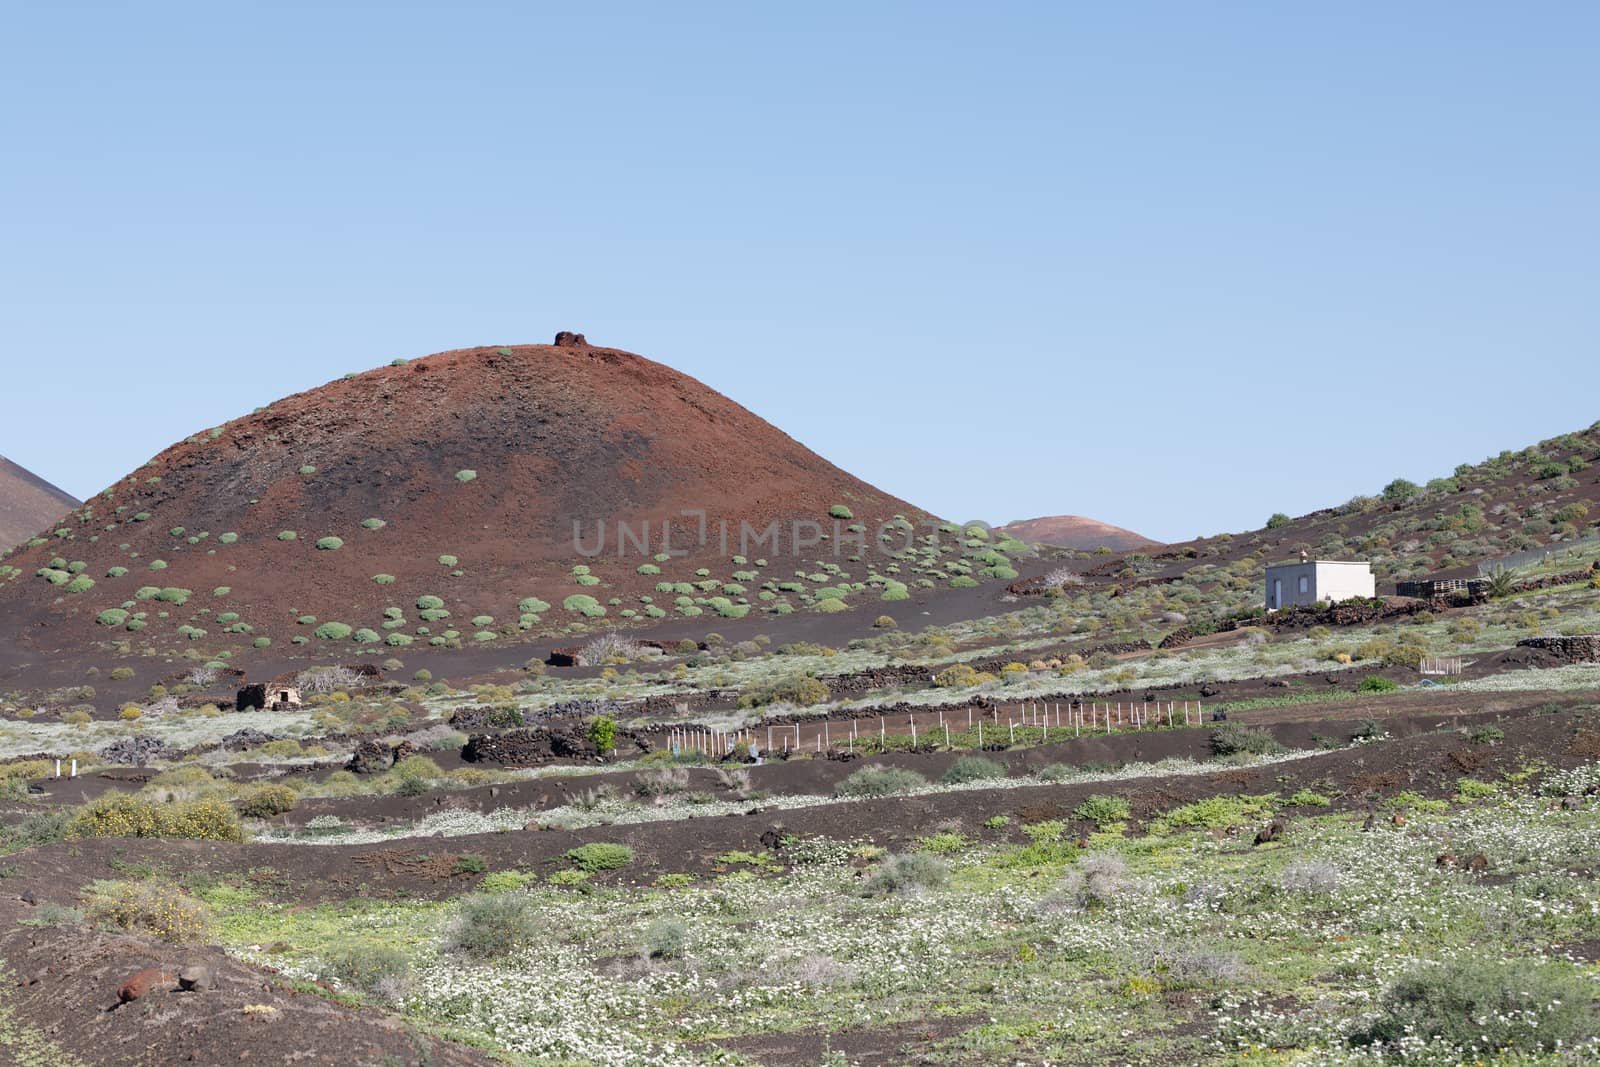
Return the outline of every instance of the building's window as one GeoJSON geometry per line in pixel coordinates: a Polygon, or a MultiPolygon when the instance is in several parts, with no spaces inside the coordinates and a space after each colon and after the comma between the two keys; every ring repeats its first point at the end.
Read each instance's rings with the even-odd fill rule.
{"type": "Polygon", "coordinates": [[[1299,593],[1304,594],[1308,592],[1309,585],[1308,587],[1309,578],[1305,575],[1301,575],[1299,578],[1299,593]]]}

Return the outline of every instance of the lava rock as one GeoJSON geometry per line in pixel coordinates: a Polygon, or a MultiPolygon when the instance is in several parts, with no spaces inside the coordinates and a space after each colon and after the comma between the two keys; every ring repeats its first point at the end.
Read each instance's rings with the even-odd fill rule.
{"type": "Polygon", "coordinates": [[[152,967],[141,970],[124,981],[118,988],[118,999],[120,1003],[127,1003],[142,998],[162,984],[172,980],[172,976],[152,967]]]}
{"type": "Polygon", "coordinates": [[[390,769],[394,763],[394,752],[389,746],[378,741],[368,739],[358,744],[346,764],[346,768],[356,774],[380,774],[390,769]]]}
{"type": "Polygon", "coordinates": [[[179,971],[178,978],[179,988],[184,991],[191,992],[203,991],[212,988],[214,984],[213,976],[209,967],[202,965],[189,965],[179,971]]]}
{"type": "Polygon", "coordinates": [[[99,756],[108,763],[127,765],[144,765],[156,760],[176,758],[179,752],[157,739],[150,737],[132,737],[115,740],[99,749],[99,756]]]}

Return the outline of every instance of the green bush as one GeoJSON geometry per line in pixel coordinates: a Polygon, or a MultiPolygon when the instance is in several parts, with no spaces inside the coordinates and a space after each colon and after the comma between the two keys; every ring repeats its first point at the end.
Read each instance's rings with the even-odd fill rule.
{"type": "Polygon", "coordinates": [[[892,767],[866,767],[852,774],[837,784],[834,793],[839,798],[875,798],[904,793],[926,786],[928,782],[924,776],[912,770],[892,767]]]}
{"type": "Polygon", "coordinates": [[[804,707],[825,703],[831,695],[826,685],[816,678],[805,676],[792,677],[752,688],[742,695],[739,703],[741,708],[753,708],[779,703],[786,703],[804,707]]]}
{"type": "Polygon", "coordinates": [[[1382,693],[1395,691],[1401,688],[1399,683],[1380,675],[1368,675],[1360,684],[1358,688],[1359,692],[1374,693],[1382,693]]]}
{"type": "Polygon", "coordinates": [[[1284,513],[1278,512],[1270,516],[1265,525],[1267,529],[1276,529],[1286,525],[1291,521],[1289,516],[1284,513]]]}
{"type": "Polygon", "coordinates": [[[483,960],[504,956],[539,937],[543,931],[530,898],[521,894],[494,893],[469,895],[461,900],[456,916],[447,929],[443,942],[444,950],[483,960]]]}
{"type": "Polygon", "coordinates": [[[316,637],[326,640],[343,640],[349,638],[353,631],[352,626],[339,622],[325,622],[317,627],[314,633],[316,637]]]}
{"type": "Polygon", "coordinates": [[[381,573],[373,576],[372,580],[381,586],[386,586],[394,584],[396,580],[395,576],[385,573],[381,573]]]}
{"type": "Polygon", "coordinates": [[[594,597],[583,594],[574,594],[565,598],[562,605],[564,610],[571,612],[578,612],[587,617],[601,617],[607,614],[607,609],[599,603],[594,597]]]}
{"type": "Polygon", "coordinates": [[[126,622],[129,616],[128,611],[118,608],[110,608],[97,613],[96,620],[97,625],[113,627],[121,626],[126,622]]]}
{"type": "Polygon", "coordinates": [[[644,953],[651,958],[674,958],[681,955],[686,945],[688,936],[688,926],[682,919],[671,915],[659,917],[651,922],[646,929],[644,937],[644,953]]]}
{"type": "Polygon", "coordinates": [[[464,484],[475,480],[478,476],[477,471],[470,469],[463,469],[456,472],[455,479],[459,482],[464,484]]]}
{"type": "Polygon", "coordinates": [[[1384,1013],[1357,1038],[1358,1043],[1392,1044],[1410,1036],[1438,1040],[1470,1054],[1476,1063],[1485,1055],[1514,1049],[1553,1052],[1559,1047],[1576,1045],[1593,1036],[1599,1024],[1592,985],[1571,964],[1525,960],[1462,959],[1415,969],[1389,987],[1379,1004],[1384,1013]]]}
{"type": "Polygon", "coordinates": [[[385,521],[379,518],[374,517],[370,517],[363,520],[360,524],[363,528],[370,530],[375,530],[383,528],[387,525],[385,521]]]}
{"type": "Polygon", "coordinates": [[[329,536],[318,539],[314,546],[319,550],[330,551],[341,549],[344,543],[342,539],[336,536],[329,536]]]}
{"type": "Polygon", "coordinates": [[[564,858],[575,867],[583,871],[592,873],[597,871],[619,869],[631,863],[634,857],[634,852],[629,846],[615,843],[593,842],[565,852],[564,858]]]}
{"type": "Polygon", "coordinates": [[[926,853],[911,853],[888,857],[862,885],[862,895],[875,896],[909,894],[941,886],[948,880],[949,867],[943,860],[926,853]]]}
{"type": "Polygon", "coordinates": [[[253,818],[267,818],[293,810],[297,803],[298,796],[293,789],[281,784],[267,784],[255,788],[243,796],[238,803],[238,808],[241,815],[253,818]]]}
{"type": "Polygon", "coordinates": [[[1096,794],[1089,797],[1074,810],[1074,818],[1093,822],[1102,829],[1114,824],[1125,822],[1131,817],[1130,805],[1125,798],[1112,795],[1096,794]]]}
{"type": "Polygon", "coordinates": [[[293,530],[283,530],[278,533],[277,538],[280,541],[288,542],[297,540],[298,536],[297,532],[293,530]]]}
{"type": "Polygon", "coordinates": [[[343,984],[387,1000],[397,1000],[402,994],[410,975],[410,960],[405,950],[390,945],[368,941],[359,941],[338,946],[330,951],[326,959],[332,974],[343,984]]]}
{"type": "Polygon", "coordinates": [[[538,615],[548,612],[552,605],[536,597],[528,597],[519,601],[518,605],[519,613],[526,615],[538,615]]]}
{"type": "Polygon", "coordinates": [[[354,631],[352,638],[356,643],[365,644],[377,644],[381,639],[380,634],[369,628],[362,628],[354,631]]]}
{"type": "Polygon", "coordinates": [[[945,784],[961,784],[985,780],[1004,779],[1007,775],[1006,768],[996,761],[981,756],[961,756],[956,759],[940,779],[945,784]]]}
{"type": "Polygon", "coordinates": [[[848,520],[854,518],[853,513],[847,506],[840,504],[836,504],[829,508],[828,514],[835,519],[848,520]]]}
{"type": "Polygon", "coordinates": [[[452,874],[483,874],[487,869],[487,862],[482,855],[467,853],[457,857],[452,867],[452,874]]]}
{"type": "Polygon", "coordinates": [[[616,730],[616,721],[609,716],[598,716],[590,720],[587,730],[588,737],[601,753],[609,752],[615,746],[616,730]]]}
{"type": "Polygon", "coordinates": [[[1209,744],[1214,755],[1227,756],[1239,754],[1266,755],[1281,753],[1284,749],[1272,736],[1263,730],[1237,722],[1225,722],[1211,729],[1209,744]]]}
{"type": "Polygon", "coordinates": [[[84,575],[80,574],[67,582],[64,588],[67,593],[81,593],[93,588],[96,584],[94,580],[84,575]]]}

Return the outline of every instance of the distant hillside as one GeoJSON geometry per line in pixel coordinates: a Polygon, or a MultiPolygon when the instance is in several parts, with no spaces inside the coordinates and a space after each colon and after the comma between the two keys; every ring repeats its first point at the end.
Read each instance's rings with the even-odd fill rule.
{"type": "Polygon", "coordinates": [[[0,553],[35,536],[79,505],[79,501],[60,489],[0,455],[0,553]]]}
{"type": "Polygon", "coordinates": [[[1062,515],[1015,521],[999,528],[1002,532],[1022,541],[1089,551],[1102,547],[1116,551],[1146,547],[1159,543],[1132,531],[1082,516],[1062,515]]]}
{"type": "Polygon", "coordinates": [[[1201,564],[1249,560],[1256,566],[1293,558],[1303,549],[1315,558],[1370,560],[1381,583],[1439,573],[1475,574],[1477,565],[1529,549],[1575,540],[1600,530],[1600,422],[1584,430],[1555,437],[1517,451],[1506,451],[1476,464],[1462,463],[1452,472],[1420,485],[1398,478],[1372,496],[1358,496],[1341,505],[1299,516],[1273,515],[1261,530],[1203,538],[1166,546],[1149,561],[1138,561],[1142,576],[1166,576],[1201,564]]]}

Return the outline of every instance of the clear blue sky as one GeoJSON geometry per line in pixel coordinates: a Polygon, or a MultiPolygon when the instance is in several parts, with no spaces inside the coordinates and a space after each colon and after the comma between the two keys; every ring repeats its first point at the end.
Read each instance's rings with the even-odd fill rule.
{"type": "Polygon", "coordinates": [[[0,47],[0,451],[80,496],[94,492],[178,438],[339,374],[446,348],[547,340],[559,328],[650,356],[701,378],[865,479],[953,519],[1084,513],[1167,539],[1259,525],[1275,509],[1299,513],[1589,424],[1599,417],[1600,249],[1600,8],[1592,4],[1003,4],[73,3],[10,5],[0,47]]]}

